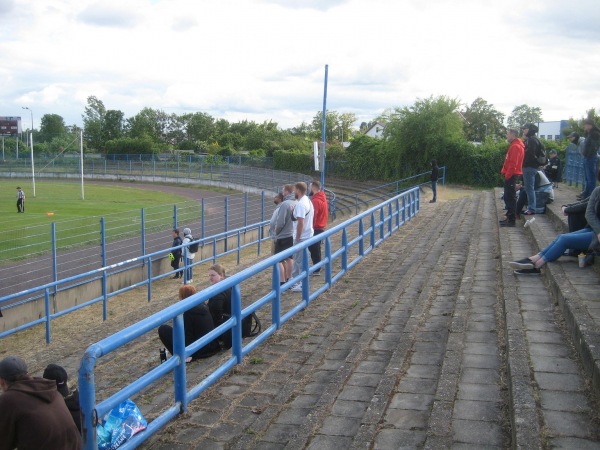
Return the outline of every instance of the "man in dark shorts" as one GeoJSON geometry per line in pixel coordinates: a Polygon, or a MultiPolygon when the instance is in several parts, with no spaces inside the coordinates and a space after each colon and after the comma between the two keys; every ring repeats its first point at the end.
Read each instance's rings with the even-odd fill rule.
{"type": "MultiPolygon", "coordinates": [[[[296,204],[294,189],[294,185],[285,185],[282,192],[284,199],[279,209],[275,222],[275,254],[293,247],[293,227],[292,212],[296,204]]],[[[283,262],[284,271],[281,275],[281,283],[286,282],[291,276],[293,265],[291,256],[283,262]]]]}

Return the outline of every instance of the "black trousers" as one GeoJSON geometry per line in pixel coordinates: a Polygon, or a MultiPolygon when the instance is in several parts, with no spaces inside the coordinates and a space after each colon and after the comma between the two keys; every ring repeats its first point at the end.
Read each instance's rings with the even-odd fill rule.
{"type": "Polygon", "coordinates": [[[517,204],[516,196],[515,185],[517,178],[515,175],[510,178],[504,180],[504,200],[506,205],[507,211],[507,220],[513,222],[516,220],[516,216],[517,204]]]}
{"type": "MultiPolygon", "coordinates": [[[[321,247],[322,241],[320,241],[310,246],[309,245],[309,250],[311,258],[313,265],[319,263],[322,259],[321,247]]],[[[324,232],[326,230],[319,230],[315,229],[314,234],[315,236],[324,232]]],[[[315,271],[315,272],[319,272],[320,268],[315,271]]]]}
{"type": "Polygon", "coordinates": [[[18,212],[24,212],[24,203],[23,199],[19,198],[17,201],[17,206],[18,212]]]}

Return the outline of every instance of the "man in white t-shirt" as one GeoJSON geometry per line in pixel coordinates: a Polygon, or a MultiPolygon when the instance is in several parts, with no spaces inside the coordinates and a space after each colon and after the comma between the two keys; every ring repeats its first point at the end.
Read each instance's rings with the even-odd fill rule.
{"type": "MultiPolygon", "coordinates": [[[[293,231],[294,245],[311,238],[314,234],[313,223],[314,209],[309,199],[306,195],[307,189],[306,183],[299,182],[294,185],[297,202],[293,212],[293,216],[295,220],[293,225],[294,233],[293,231]]],[[[292,273],[292,277],[297,276],[302,270],[304,255],[304,249],[294,254],[294,264],[292,273]]],[[[302,292],[302,285],[299,281],[290,289],[294,292],[302,292]]]]}

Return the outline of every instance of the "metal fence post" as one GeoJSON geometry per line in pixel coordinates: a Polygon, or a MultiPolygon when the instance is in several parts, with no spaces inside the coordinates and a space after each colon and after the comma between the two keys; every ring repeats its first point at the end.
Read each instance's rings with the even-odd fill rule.
{"type": "Polygon", "coordinates": [[[248,193],[246,192],[244,192],[244,226],[245,228],[248,224],[248,193]]]}
{"type": "MultiPolygon", "coordinates": [[[[228,231],[228,204],[229,196],[225,196],[225,200],[224,225],[224,232],[227,233],[228,231]]],[[[224,236],[225,253],[228,249],[228,238],[226,233],[224,236]]]]}
{"type": "MultiPolygon", "coordinates": [[[[58,281],[57,255],[56,230],[56,225],[53,221],[51,225],[52,257],[53,280],[54,282],[58,281]]],[[[55,283],[53,290],[54,292],[54,296],[56,296],[57,290],[57,286],[55,283]]]]}
{"type": "Polygon", "coordinates": [[[173,346],[174,356],[180,357],[180,361],[174,370],[174,381],[175,401],[181,403],[181,412],[183,413],[187,411],[186,378],[186,372],[185,339],[183,313],[173,318],[173,346]]]}
{"type": "Polygon", "coordinates": [[[201,200],[201,238],[204,239],[205,237],[205,200],[203,197],[201,200]]]}
{"type": "Polygon", "coordinates": [[[176,229],[178,226],[177,206],[176,204],[175,204],[173,207],[173,229],[176,229]]]}
{"type": "Polygon", "coordinates": [[[141,244],[142,256],[146,256],[146,240],[145,219],[145,210],[143,207],[141,210],[141,244]]]}
{"type": "Polygon", "coordinates": [[[46,341],[48,345],[50,342],[50,329],[51,323],[50,314],[51,316],[50,308],[49,293],[49,289],[47,288],[43,291],[45,291],[44,296],[44,303],[46,318],[45,324],[46,330],[46,341]]]}
{"type": "MultiPolygon", "coordinates": [[[[107,304],[108,300],[107,283],[107,274],[106,270],[103,270],[102,275],[102,285],[103,307],[103,320],[106,321],[107,319],[107,304]]],[[[103,216],[100,220],[101,228],[101,247],[102,267],[106,267],[107,263],[106,252],[106,246],[105,223],[103,216]]]]}
{"type": "Polygon", "coordinates": [[[240,285],[236,284],[232,289],[231,306],[232,317],[236,317],[236,323],[232,330],[232,350],[238,364],[242,364],[242,332],[241,328],[242,322],[241,312],[242,308],[241,299],[240,285]]]}

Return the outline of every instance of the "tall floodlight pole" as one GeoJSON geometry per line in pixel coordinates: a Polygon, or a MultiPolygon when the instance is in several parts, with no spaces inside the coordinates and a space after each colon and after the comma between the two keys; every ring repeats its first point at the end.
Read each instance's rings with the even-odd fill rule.
{"type": "Polygon", "coordinates": [[[36,197],[35,180],[34,162],[33,145],[33,115],[32,110],[28,107],[22,107],[22,109],[25,109],[30,111],[31,117],[31,129],[30,131],[28,140],[30,145],[31,163],[32,177],[32,193],[34,198],[36,197]]]}
{"type": "Polygon", "coordinates": [[[326,104],[327,92],[328,70],[328,65],[325,65],[324,90],[323,103],[322,126],[322,155],[321,178],[321,185],[323,189],[325,185],[325,173],[326,151],[326,104]]]}

